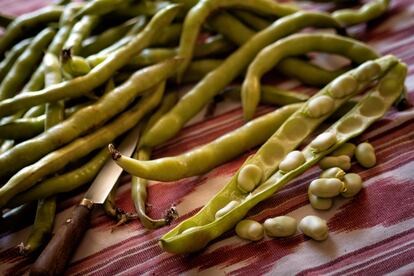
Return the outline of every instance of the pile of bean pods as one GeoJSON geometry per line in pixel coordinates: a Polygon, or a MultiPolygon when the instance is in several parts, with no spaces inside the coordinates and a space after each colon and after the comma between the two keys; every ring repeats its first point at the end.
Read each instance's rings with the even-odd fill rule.
{"type": "MultiPolygon", "coordinates": [[[[317,163],[323,168],[340,167],[321,173],[335,176],[309,186],[310,202],[327,199],[341,193],[345,196],[353,196],[362,185],[355,175],[342,173],[350,163],[346,142],[359,135],[375,121],[382,117],[393,103],[404,98],[404,85],[406,66],[393,56],[381,56],[370,46],[347,36],[347,28],[379,17],[387,11],[390,0],[372,0],[357,7],[326,12],[303,10],[298,2],[281,3],[271,0],[184,0],[161,1],[135,0],[119,1],[93,0],[84,2],[61,1],[16,18],[0,15],[0,25],[6,29],[0,40],[0,185],[1,231],[12,231],[20,214],[38,204],[30,236],[20,246],[22,255],[36,252],[45,245],[53,228],[57,200],[60,195],[91,183],[111,154],[115,162],[133,176],[131,192],[136,209],[134,214],[126,213],[115,206],[116,186],[111,192],[104,205],[106,213],[120,223],[136,218],[147,228],[157,228],[170,224],[178,215],[173,205],[161,219],[153,219],[146,214],[147,185],[149,180],[171,181],[202,174],[258,146],[258,151],[249,157],[219,193],[214,197],[194,216],[183,221],[160,239],[161,248],[172,253],[196,252],[233,227],[240,236],[256,241],[263,236],[263,227],[257,222],[241,221],[251,208],[317,163]],[[207,144],[177,156],[151,160],[152,149],[173,138],[196,114],[220,98],[241,101],[246,124],[207,144]],[[322,89],[311,96],[262,84],[261,78],[267,73],[292,78],[322,89]],[[124,156],[115,149],[119,138],[139,123],[141,137],[133,157],[124,156]],[[315,52],[339,55],[349,60],[348,65],[330,71],[314,62],[315,52]],[[296,149],[328,119],[336,121],[302,150],[296,149]],[[259,103],[278,106],[274,111],[254,119],[259,103]],[[183,84],[194,84],[183,96],[178,93],[183,84]],[[330,182],[337,186],[337,193],[327,195],[325,190],[331,190],[330,182]],[[361,99],[353,99],[365,92],[361,99]]],[[[266,220],[263,226],[269,236],[287,236],[296,233],[296,222],[283,217],[266,220]]],[[[299,228],[308,236],[321,241],[327,237],[326,222],[309,215],[299,223],[299,228]]],[[[369,144],[361,144],[356,149],[356,158],[361,165],[368,168],[375,164],[375,154],[369,144]]]]}

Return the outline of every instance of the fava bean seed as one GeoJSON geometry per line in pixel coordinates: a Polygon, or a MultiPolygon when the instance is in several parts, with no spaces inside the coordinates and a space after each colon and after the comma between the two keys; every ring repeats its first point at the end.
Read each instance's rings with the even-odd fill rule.
{"type": "Polygon", "coordinates": [[[312,99],[308,102],[307,111],[307,115],[310,117],[314,118],[318,118],[332,111],[334,107],[334,100],[330,97],[325,95],[321,95],[321,96],[312,99]]]}
{"type": "Polygon", "coordinates": [[[343,190],[344,185],[342,181],[336,178],[320,178],[322,179],[317,179],[312,181],[310,184],[309,188],[309,192],[319,197],[328,198],[334,197],[340,194],[343,190]]]}
{"type": "Polygon", "coordinates": [[[253,241],[257,241],[262,239],[264,235],[264,229],[262,225],[258,222],[251,220],[241,220],[237,225],[235,230],[237,235],[241,238],[253,241]]]}
{"type": "Polygon", "coordinates": [[[321,178],[335,178],[342,179],[346,173],[340,168],[338,167],[334,167],[327,169],[323,171],[320,175],[321,178]]]}
{"type": "Polygon", "coordinates": [[[268,236],[275,237],[287,237],[295,234],[297,228],[297,224],[296,219],[293,218],[288,216],[277,216],[279,217],[270,218],[266,219],[263,225],[266,233],[268,236]]]}
{"type": "Polygon", "coordinates": [[[279,169],[282,170],[284,172],[288,172],[295,169],[304,163],[305,163],[305,158],[302,152],[300,151],[293,151],[286,155],[286,157],[280,162],[279,169]]]}
{"type": "Polygon", "coordinates": [[[242,169],[238,175],[237,180],[238,186],[242,191],[249,192],[253,190],[260,181],[262,177],[262,172],[261,168],[254,164],[250,164],[242,168],[242,169]]]}
{"type": "Polygon", "coordinates": [[[340,77],[339,77],[332,82],[329,89],[329,93],[335,98],[342,98],[352,93],[357,89],[358,83],[356,79],[351,75],[344,75],[340,77]]]}
{"type": "Polygon", "coordinates": [[[299,228],[305,235],[310,237],[315,240],[320,241],[326,240],[328,237],[328,232],[329,230],[326,221],[316,216],[307,216],[302,219],[299,224],[299,228]]]}
{"type": "Polygon", "coordinates": [[[308,195],[309,201],[311,205],[314,209],[321,210],[327,210],[331,208],[333,204],[333,199],[331,198],[325,198],[319,197],[315,195],[310,192],[308,192],[308,195]]]}
{"type": "Polygon", "coordinates": [[[328,156],[323,158],[319,163],[320,168],[322,169],[326,169],[334,167],[338,167],[345,171],[349,170],[351,166],[351,160],[349,156],[345,155],[340,155],[342,156],[328,156]]]}
{"type": "Polygon", "coordinates": [[[227,204],[227,205],[220,209],[216,212],[215,217],[218,218],[223,216],[229,212],[229,211],[233,209],[239,205],[239,202],[235,200],[231,201],[227,204]]]}
{"type": "Polygon", "coordinates": [[[344,176],[344,181],[346,189],[346,191],[340,193],[344,197],[351,197],[355,196],[362,188],[362,185],[363,183],[361,178],[358,174],[354,173],[349,173],[344,176]]]}
{"type": "Polygon", "coordinates": [[[358,67],[358,70],[356,75],[355,75],[358,79],[360,81],[369,81],[375,79],[381,71],[379,64],[373,61],[371,61],[364,63],[362,66],[358,67]]]}
{"type": "Polygon", "coordinates": [[[357,146],[355,152],[355,156],[357,160],[360,165],[366,168],[370,168],[374,166],[376,163],[376,158],[375,151],[374,147],[370,144],[366,142],[362,143],[357,146]]]}
{"type": "Polygon", "coordinates": [[[312,141],[310,145],[315,151],[315,152],[319,152],[324,151],[328,149],[332,146],[337,142],[336,136],[334,133],[330,132],[326,132],[319,135],[312,141]]]}
{"type": "Polygon", "coordinates": [[[346,155],[352,158],[355,152],[356,147],[354,144],[350,143],[345,143],[337,149],[330,154],[333,156],[337,156],[346,155]]]}

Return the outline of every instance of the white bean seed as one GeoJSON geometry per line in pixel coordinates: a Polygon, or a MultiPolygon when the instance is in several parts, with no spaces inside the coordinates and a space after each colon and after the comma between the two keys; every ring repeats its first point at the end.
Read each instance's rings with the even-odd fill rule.
{"type": "Polygon", "coordinates": [[[305,158],[302,152],[300,151],[292,151],[281,161],[278,168],[284,172],[288,172],[297,168],[303,164],[305,163],[305,158]]]}
{"type": "Polygon", "coordinates": [[[346,191],[342,192],[341,193],[342,196],[347,198],[355,196],[362,188],[363,182],[361,178],[358,174],[354,173],[349,173],[344,176],[344,181],[346,189],[346,191]]]}
{"type": "Polygon", "coordinates": [[[310,99],[307,106],[307,113],[309,117],[314,118],[318,118],[327,114],[333,110],[335,104],[334,100],[330,97],[326,95],[323,95],[310,99]]]}
{"type": "Polygon", "coordinates": [[[229,212],[237,206],[239,205],[239,202],[235,200],[231,201],[226,205],[222,208],[217,211],[215,215],[215,218],[219,218],[223,216],[229,212]]]}
{"type": "Polygon", "coordinates": [[[316,216],[314,216],[310,215],[305,217],[301,220],[299,224],[299,228],[305,235],[310,237],[315,240],[320,241],[326,240],[328,238],[329,230],[326,221],[316,216]]]}
{"type": "Polygon", "coordinates": [[[310,192],[308,192],[308,197],[311,205],[314,209],[321,210],[327,210],[331,208],[333,204],[333,199],[331,198],[322,198],[315,195],[310,192]]]}
{"type": "Polygon", "coordinates": [[[320,168],[322,169],[326,169],[334,167],[338,167],[345,171],[349,170],[351,166],[351,160],[349,156],[345,155],[340,155],[342,156],[328,156],[323,158],[319,163],[320,168]]]}
{"type": "Polygon", "coordinates": [[[360,165],[366,168],[370,168],[376,165],[376,157],[374,147],[370,144],[366,142],[362,143],[357,146],[355,152],[355,156],[357,160],[360,165]]]}
{"type": "Polygon", "coordinates": [[[310,193],[319,197],[326,198],[331,198],[336,196],[340,194],[343,190],[344,185],[342,181],[336,178],[321,178],[312,181],[309,186],[309,191],[310,193]]]}
{"type": "Polygon", "coordinates": [[[262,225],[258,222],[251,220],[241,220],[237,225],[235,230],[237,235],[241,238],[253,241],[257,241],[263,238],[264,236],[264,229],[262,225]]]}
{"type": "Polygon", "coordinates": [[[262,169],[256,165],[254,164],[248,164],[242,168],[237,177],[237,179],[238,187],[244,192],[249,192],[253,190],[259,183],[262,177],[262,169]]]}
{"type": "Polygon", "coordinates": [[[263,225],[266,233],[268,236],[275,237],[285,237],[293,235],[296,231],[297,225],[296,219],[293,218],[288,216],[277,216],[279,217],[270,218],[266,219],[263,225]]]}
{"type": "Polygon", "coordinates": [[[354,144],[350,143],[345,143],[330,154],[332,155],[330,156],[337,156],[346,155],[352,158],[355,152],[356,147],[354,144]]]}
{"type": "Polygon", "coordinates": [[[311,148],[316,152],[319,152],[324,151],[328,149],[332,146],[337,142],[336,136],[334,133],[330,132],[326,132],[317,136],[310,144],[311,148]]]}
{"type": "Polygon", "coordinates": [[[327,169],[323,171],[320,175],[320,178],[335,178],[342,179],[346,173],[340,168],[336,167],[332,167],[332,168],[327,169]]]}

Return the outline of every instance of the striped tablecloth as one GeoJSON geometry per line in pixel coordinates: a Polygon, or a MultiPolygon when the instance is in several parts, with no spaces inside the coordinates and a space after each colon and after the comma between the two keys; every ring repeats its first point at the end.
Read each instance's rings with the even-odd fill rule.
{"type": "MultiPolygon", "coordinates": [[[[248,217],[262,222],[268,217],[287,214],[299,219],[306,215],[315,214],[327,220],[330,230],[329,239],[323,242],[315,242],[300,234],[284,239],[266,239],[253,243],[240,240],[232,230],[221,237],[200,253],[188,255],[173,255],[162,251],[157,243],[158,238],[184,219],[196,213],[226,182],[252,151],[199,177],[194,177],[171,183],[152,183],[149,189],[150,216],[159,217],[172,203],[176,204],[181,217],[170,226],[154,231],[145,230],[137,220],[110,233],[114,223],[99,210],[95,212],[89,229],[79,247],[67,271],[67,275],[132,275],[149,274],[153,275],[190,274],[218,275],[225,274],[319,275],[324,274],[346,275],[351,274],[364,275],[371,274],[414,275],[414,108],[401,112],[392,110],[382,119],[369,128],[356,142],[369,140],[376,147],[378,164],[369,170],[353,164],[351,171],[359,173],[364,180],[364,189],[353,199],[335,199],[334,207],[328,211],[315,211],[309,205],[306,194],[308,183],[319,175],[319,169],[313,168],[276,194],[261,203],[249,212],[248,217]]],[[[412,102],[414,102],[414,2],[410,0],[393,0],[389,12],[379,20],[370,24],[369,28],[357,27],[352,29],[352,35],[376,48],[381,54],[394,54],[408,64],[408,74],[406,85],[412,102]]],[[[154,157],[175,155],[210,141],[242,125],[242,117],[240,105],[219,104],[216,116],[201,120],[195,120],[175,138],[157,150],[154,157]]],[[[20,275],[27,271],[34,259],[18,256],[15,246],[27,237],[30,229],[27,228],[0,236],[0,275],[20,275]]],[[[44,0],[0,0],[0,12],[17,15],[37,8],[48,3],[44,0]]],[[[59,201],[57,226],[70,214],[72,205],[79,201],[82,193],[78,192],[71,197],[59,201]]],[[[122,208],[132,211],[133,205],[130,196],[129,180],[127,176],[119,191],[118,203],[122,208]]],[[[302,88],[296,81],[282,82],[285,87],[308,92],[315,91],[302,88]]],[[[261,105],[259,112],[264,113],[275,108],[261,105]]]]}

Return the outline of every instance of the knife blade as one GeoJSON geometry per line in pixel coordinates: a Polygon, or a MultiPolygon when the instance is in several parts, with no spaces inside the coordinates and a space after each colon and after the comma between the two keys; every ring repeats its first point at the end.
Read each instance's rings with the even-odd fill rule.
{"type": "MultiPolygon", "coordinates": [[[[68,262],[81,240],[89,224],[91,212],[95,204],[102,204],[117,181],[123,170],[111,159],[109,158],[97,176],[79,204],[75,206],[70,218],[63,223],[35,262],[31,268],[30,275],[62,275],[68,262]]],[[[139,133],[139,126],[135,126],[121,143],[119,147],[119,151],[126,155],[131,156],[137,144],[139,133]]]]}

